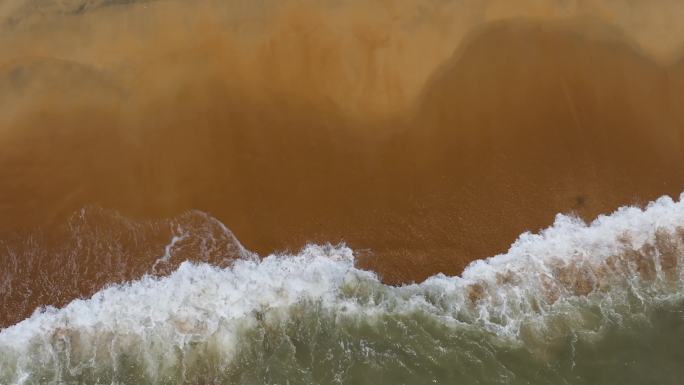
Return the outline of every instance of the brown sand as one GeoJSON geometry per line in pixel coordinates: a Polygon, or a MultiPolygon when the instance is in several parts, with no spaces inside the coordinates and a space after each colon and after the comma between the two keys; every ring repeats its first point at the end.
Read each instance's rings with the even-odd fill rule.
{"type": "MultiPolygon", "coordinates": [[[[308,242],[345,242],[359,252],[359,266],[377,271],[387,283],[418,281],[434,273],[458,274],[469,261],[503,252],[520,233],[548,226],[557,212],[574,212],[588,220],[626,204],[646,202],[664,194],[678,195],[684,188],[684,66],[672,60],[679,42],[660,38],[651,28],[630,29],[636,22],[615,9],[602,9],[592,2],[573,10],[527,2],[513,10],[496,1],[483,8],[432,4],[420,13],[413,1],[325,8],[304,2],[267,12],[238,2],[226,10],[211,3],[191,9],[179,2],[101,8],[93,1],[91,10],[70,9],[65,16],[41,16],[17,6],[2,28],[14,34],[0,38],[0,179],[5,182],[0,190],[0,266],[8,266],[0,297],[0,327],[25,318],[37,305],[65,303],[79,295],[87,295],[108,283],[132,279],[149,270],[171,236],[175,222],[153,220],[195,209],[210,213],[231,229],[244,246],[261,254],[300,248],[308,242]],[[88,217],[86,247],[73,234],[73,213],[90,204],[112,209],[134,222],[110,214],[88,217]]],[[[673,2],[662,1],[663,15],[679,10],[673,2]]],[[[228,252],[194,257],[215,262],[228,252]]]]}

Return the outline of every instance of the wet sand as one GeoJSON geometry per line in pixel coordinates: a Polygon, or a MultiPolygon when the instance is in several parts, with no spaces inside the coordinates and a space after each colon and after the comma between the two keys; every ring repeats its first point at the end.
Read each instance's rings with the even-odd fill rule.
{"type": "MultiPolygon", "coordinates": [[[[616,27],[589,18],[554,21],[527,18],[481,23],[455,39],[455,52],[445,45],[427,60],[436,64],[423,77],[406,75],[413,62],[391,62],[392,55],[381,50],[383,33],[358,32],[366,50],[345,62],[345,46],[307,18],[259,48],[250,60],[236,58],[240,39],[225,41],[213,34],[214,23],[192,39],[172,34],[167,46],[150,48],[149,42],[119,40],[107,48],[71,50],[71,58],[21,54],[0,61],[0,101],[7,112],[0,120],[0,238],[4,240],[0,264],[14,266],[12,282],[32,282],[48,272],[43,284],[5,291],[0,326],[25,318],[37,305],[64,304],[76,296],[90,294],[106,283],[130,280],[148,271],[169,241],[174,226],[161,220],[192,210],[204,211],[224,223],[245,247],[260,254],[299,249],[307,243],[345,242],[357,251],[359,266],[376,271],[387,284],[420,281],[435,273],[458,274],[471,261],[501,253],[524,231],[536,231],[551,224],[556,214],[572,212],[589,221],[622,205],[644,203],[664,194],[678,195],[684,188],[684,65],[661,61],[616,27]],[[88,246],[86,254],[73,253],[78,242],[68,218],[85,206],[102,207],[126,218],[112,225],[110,215],[88,217],[89,240],[101,246],[88,246]],[[75,59],[104,52],[110,54],[96,65],[75,59]],[[155,53],[127,57],[148,47],[155,53]],[[65,269],[59,258],[72,259],[65,269]]],[[[204,260],[222,260],[220,255],[193,257],[204,260]]]]}

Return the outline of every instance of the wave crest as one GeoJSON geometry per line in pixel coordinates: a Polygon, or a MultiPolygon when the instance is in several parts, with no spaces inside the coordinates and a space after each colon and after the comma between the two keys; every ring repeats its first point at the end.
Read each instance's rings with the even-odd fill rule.
{"type": "MultiPolygon", "coordinates": [[[[277,373],[274,355],[282,354],[282,363],[313,376],[312,361],[302,360],[300,354],[324,355],[337,378],[346,378],[350,369],[367,359],[381,366],[400,358],[408,365],[402,349],[430,349],[421,356],[466,360],[465,353],[484,359],[501,347],[525,351],[536,360],[548,360],[556,342],[600,340],[604,331],[612,327],[648,323],[649,315],[660,307],[680,302],[683,293],[681,264],[684,253],[684,202],[663,197],[643,208],[625,207],[588,225],[574,217],[558,215],[554,225],[538,234],[523,233],[507,253],[472,263],[460,277],[434,276],[421,283],[398,287],[383,285],[374,273],[355,268],[353,251],[345,246],[309,246],[296,255],[272,255],[261,260],[247,256],[226,267],[186,261],[167,277],[147,276],[134,282],[109,286],[88,299],[73,301],[62,309],[44,308],[29,318],[0,332],[0,383],[36,382],[47,377],[55,382],[97,378],[113,383],[131,380],[147,383],[161,383],[173,377],[180,382],[203,380],[238,382],[251,377],[269,367],[277,373]]],[[[166,249],[175,249],[184,239],[177,235],[166,249]]],[[[510,372],[497,354],[500,374],[510,372]]],[[[207,249],[193,247],[194,253],[207,249]]]]}

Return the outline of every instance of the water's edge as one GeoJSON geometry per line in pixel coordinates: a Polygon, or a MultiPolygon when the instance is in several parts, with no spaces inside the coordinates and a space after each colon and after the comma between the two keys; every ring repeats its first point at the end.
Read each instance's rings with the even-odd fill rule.
{"type": "MultiPolygon", "coordinates": [[[[354,251],[344,246],[310,245],[296,255],[271,255],[261,260],[234,243],[243,256],[226,266],[186,261],[167,277],[148,275],[132,282],[108,286],[87,300],[78,299],[59,309],[48,307],[35,312],[30,318],[0,331],[0,384],[43,383],[405,383],[608,383],[623,379],[622,383],[674,383],[679,375],[680,342],[684,340],[682,263],[684,256],[684,195],[678,202],[664,196],[643,209],[627,206],[587,224],[571,216],[558,215],[554,224],[538,234],[523,233],[505,254],[472,263],[459,278],[438,274],[421,283],[398,287],[383,285],[375,273],[354,267],[354,251]]],[[[166,264],[174,256],[168,253],[181,239],[175,236],[157,262],[166,264]]]]}

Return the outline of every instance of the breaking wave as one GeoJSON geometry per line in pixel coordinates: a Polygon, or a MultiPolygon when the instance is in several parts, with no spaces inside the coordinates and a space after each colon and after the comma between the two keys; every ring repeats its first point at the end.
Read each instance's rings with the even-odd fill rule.
{"type": "MultiPolygon", "coordinates": [[[[524,233],[507,253],[473,263],[459,276],[436,275],[421,283],[399,286],[384,285],[375,273],[354,267],[354,251],[343,245],[309,245],[296,255],[273,255],[260,259],[247,252],[227,266],[185,260],[168,276],[147,275],[132,282],[110,285],[87,299],[77,299],[60,309],[49,307],[40,309],[27,319],[0,331],[0,384],[56,383],[309,383],[313,384],[342,383],[609,383],[621,378],[624,383],[675,383],[679,369],[676,358],[666,347],[681,340],[683,302],[684,194],[678,202],[664,196],[644,208],[626,207],[587,224],[572,216],[558,215],[553,225],[538,234],[524,233]],[[659,344],[652,361],[642,356],[650,344],[659,344]],[[599,361],[603,370],[591,370],[599,361]]],[[[159,263],[168,263],[169,252],[182,239],[174,235],[159,263]]]]}

